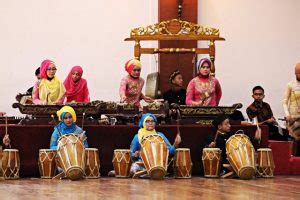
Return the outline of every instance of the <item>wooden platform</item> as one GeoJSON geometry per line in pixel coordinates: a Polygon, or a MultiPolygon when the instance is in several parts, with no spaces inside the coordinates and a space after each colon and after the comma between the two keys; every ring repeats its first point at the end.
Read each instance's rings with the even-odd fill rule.
{"type": "Polygon", "coordinates": [[[239,199],[253,199],[257,200],[262,199],[300,199],[300,177],[294,176],[277,176],[276,178],[270,179],[243,180],[235,179],[208,179],[200,177],[195,177],[191,179],[178,179],[168,178],[162,181],[156,181],[145,179],[123,179],[111,178],[89,179],[77,181],[62,180],[58,181],[35,179],[28,179],[0,181],[0,199],[20,199],[24,200],[29,199],[70,199],[74,200],[81,199],[159,199],[204,199],[208,200],[221,199],[225,200],[228,199],[232,200],[239,199]]]}

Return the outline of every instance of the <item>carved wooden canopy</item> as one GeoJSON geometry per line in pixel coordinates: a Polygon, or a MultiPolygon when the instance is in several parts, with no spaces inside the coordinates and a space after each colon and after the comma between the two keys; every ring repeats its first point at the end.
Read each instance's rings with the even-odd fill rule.
{"type": "Polygon", "coordinates": [[[204,54],[208,54],[211,59],[213,64],[211,71],[213,76],[215,72],[214,59],[215,61],[215,41],[221,41],[226,40],[220,36],[219,29],[208,27],[201,26],[201,25],[177,19],[170,19],[172,20],[165,21],[155,24],[144,27],[135,28],[130,31],[130,37],[125,39],[125,41],[135,41],[134,54],[135,58],[140,59],[141,54],[171,53],[181,53],[204,54]],[[177,48],[173,47],[165,48],[141,48],[140,41],[151,41],[155,40],[159,41],[164,40],[185,40],[208,41],[208,47],[204,48],[177,48]]]}

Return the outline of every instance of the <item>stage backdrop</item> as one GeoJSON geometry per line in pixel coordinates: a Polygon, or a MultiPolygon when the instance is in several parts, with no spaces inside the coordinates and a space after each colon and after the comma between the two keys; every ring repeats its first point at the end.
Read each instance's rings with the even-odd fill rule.
{"type": "MultiPolygon", "coordinates": [[[[34,71],[40,64],[42,60],[47,58],[55,61],[58,67],[57,75],[63,81],[67,75],[72,66],[79,65],[83,67],[84,71],[83,77],[87,79],[91,95],[91,99],[96,99],[116,101],[119,100],[118,90],[121,78],[126,75],[124,65],[127,60],[133,57],[133,52],[134,42],[124,42],[123,40],[130,35],[131,28],[157,23],[157,1],[135,0],[109,0],[92,0],[80,1],[66,0],[62,1],[58,0],[32,0],[24,1],[12,0],[10,1],[2,1],[0,8],[0,25],[1,29],[0,40],[0,49],[1,61],[0,72],[1,76],[0,91],[0,111],[5,111],[11,115],[20,113],[11,107],[17,92],[24,92],[33,85],[35,80],[34,71]]],[[[156,66],[154,56],[142,56],[143,67],[142,74],[143,78],[149,73],[155,70],[156,66]]],[[[144,45],[150,46],[155,43],[141,43],[144,45]]]]}
{"type": "MultiPolygon", "coordinates": [[[[133,43],[123,41],[129,34],[131,28],[151,24],[157,22],[157,1],[139,0],[108,1],[100,0],[88,0],[83,2],[67,0],[63,1],[53,0],[31,0],[23,1],[11,0],[1,2],[0,13],[0,25],[1,29],[0,42],[1,65],[0,70],[1,77],[0,90],[0,111],[7,111],[10,115],[19,114],[17,110],[12,109],[11,105],[17,92],[23,92],[34,83],[34,71],[43,59],[48,58],[53,59],[58,65],[58,76],[63,80],[73,65],[81,65],[84,69],[84,77],[88,79],[92,99],[99,99],[117,101],[120,78],[125,75],[124,66],[125,61],[133,56],[133,43]]],[[[241,102],[245,106],[251,103],[251,90],[254,85],[261,84],[266,90],[266,99],[271,105],[277,117],[281,117],[283,113],[281,103],[284,89],[287,82],[293,78],[293,66],[300,61],[300,40],[299,35],[300,31],[299,22],[300,14],[297,10],[300,6],[300,1],[296,0],[277,1],[267,0],[262,0],[258,2],[250,0],[200,0],[198,4],[198,20],[200,24],[213,26],[220,28],[221,36],[226,38],[226,42],[216,42],[216,76],[221,82],[224,93],[221,101],[221,105],[229,105],[236,102],[241,102]]],[[[154,56],[145,55],[141,57],[144,65],[142,76],[145,77],[147,73],[155,71],[156,67],[154,56]]],[[[157,46],[154,42],[142,46],[157,46]]]]}
{"type": "Polygon", "coordinates": [[[244,108],[252,102],[251,95],[253,86],[258,85],[262,85],[265,89],[266,96],[265,100],[270,103],[276,117],[283,117],[282,101],[284,90],[288,81],[294,79],[294,67],[297,62],[300,62],[300,36],[299,38],[300,28],[298,20],[300,17],[298,10],[300,7],[300,1],[296,0],[277,1],[267,0],[256,1],[246,0],[201,0],[198,4],[198,23],[220,28],[221,34],[227,40],[224,42],[218,42],[216,46],[216,75],[222,84],[223,94],[221,104],[224,105],[240,102],[244,104],[244,108]]]}

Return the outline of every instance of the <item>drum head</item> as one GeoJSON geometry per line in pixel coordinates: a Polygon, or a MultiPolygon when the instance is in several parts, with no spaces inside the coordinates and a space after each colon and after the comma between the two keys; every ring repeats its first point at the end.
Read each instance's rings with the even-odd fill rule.
{"type": "Polygon", "coordinates": [[[241,179],[247,179],[245,180],[249,179],[252,179],[255,175],[255,169],[252,167],[246,167],[242,168],[239,172],[239,174],[238,174],[241,179]]]}
{"type": "Polygon", "coordinates": [[[203,151],[220,151],[220,148],[203,148],[203,151]]]}
{"type": "Polygon", "coordinates": [[[130,152],[130,150],[128,149],[115,149],[114,152],[130,152]]]}
{"type": "Polygon", "coordinates": [[[98,149],[96,148],[85,148],[85,150],[94,151],[98,151],[98,149]]]}
{"type": "Polygon", "coordinates": [[[268,148],[261,148],[257,149],[257,151],[272,151],[272,149],[268,148]]]}
{"type": "Polygon", "coordinates": [[[188,148],[177,148],[176,151],[190,151],[190,149],[188,148]]]}
{"type": "Polygon", "coordinates": [[[160,167],[156,167],[154,168],[149,171],[149,175],[151,179],[158,180],[162,180],[166,174],[166,172],[164,168],[160,167]]]}
{"type": "Polygon", "coordinates": [[[19,152],[19,150],[17,149],[5,149],[2,151],[7,152],[19,152]]]}
{"type": "Polygon", "coordinates": [[[73,167],[71,168],[67,171],[66,176],[72,180],[78,180],[83,178],[84,174],[83,170],[81,169],[83,168],[77,167],[73,167]]]}

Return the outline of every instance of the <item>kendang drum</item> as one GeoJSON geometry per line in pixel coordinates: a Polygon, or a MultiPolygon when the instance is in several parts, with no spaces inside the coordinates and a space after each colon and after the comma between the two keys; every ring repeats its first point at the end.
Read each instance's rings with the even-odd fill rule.
{"type": "Polygon", "coordinates": [[[132,162],[130,153],[131,153],[129,149],[115,149],[114,152],[114,154],[112,162],[114,167],[115,173],[115,177],[122,178],[126,178],[130,176],[130,170],[132,162]]]}
{"type": "Polygon", "coordinates": [[[256,172],[256,168],[255,166],[256,162],[255,157],[255,151],[253,146],[249,138],[249,137],[244,134],[235,134],[228,139],[226,143],[226,150],[227,158],[232,167],[238,176],[242,179],[250,179],[254,177],[256,172]]]}
{"type": "Polygon", "coordinates": [[[160,135],[156,134],[152,134],[143,138],[142,142],[141,143],[141,157],[144,163],[144,165],[151,179],[163,179],[166,174],[168,162],[168,159],[169,151],[166,144],[164,140],[160,135]]]}
{"type": "Polygon", "coordinates": [[[2,170],[4,179],[17,179],[19,178],[20,162],[19,151],[16,149],[5,149],[4,151],[3,149],[2,166],[2,170]]]}
{"type": "Polygon", "coordinates": [[[220,176],[221,162],[221,153],[222,151],[218,148],[205,148],[203,149],[202,158],[204,172],[204,176],[207,177],[211,178],[215,178],[220,176]]]}
{"type": "Polygon", "coordinates": [[[100,176],[100,174],[99,169],[100,171],[100,166],[99,153],[97,148],[87,148],[85,149],[86,157],[86,163],[85,174],[86,178],[99,178],[100,176]]]}
{"type": "Polygon", "coordinates": [[[258,177],[260,177],[269,178],[274,177],[274,169],[275,167],[273,157],[272,150],[268,148],[261,148],[257,150],[258,154],[257,159],[257,171],[258,177]]]}
{"type": "Polygon", "coordinates": [[[86,163],[85,156],[85,149],[82,141],[74,134],[69,134],[67,135],[63,135],[59,138],[58,143],[58,147],[57,154],[58,158],[59,166],[61,166],[67,178],[70,178],[71,180],[75,180],[83,178],[85,169],[85,161],[86,163]]]}
{"type": "Polygon", "coordinates": [[[57,154],[57,150],[47,149],[40,149],[39,152],[39,158],[38,162],[39,170],[41,178],[45,179],[49,179],[53,178],[56,174],[56,170],[57,168],[55,159],[57,154]]]}
{"type": "Polygon", "coordinates": [[[191,178],[192,170],[192,163],[190,153],[190,149],[188,148],[177,148],[175,152],[174,161],[173,168],[174,166],[174,177],[177,178],[191,178]]]}

